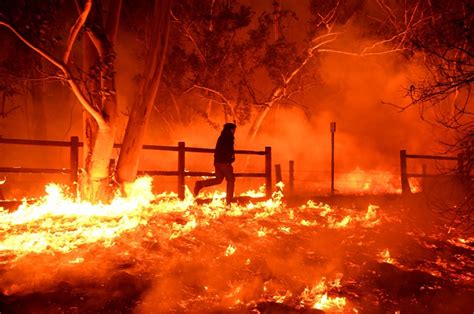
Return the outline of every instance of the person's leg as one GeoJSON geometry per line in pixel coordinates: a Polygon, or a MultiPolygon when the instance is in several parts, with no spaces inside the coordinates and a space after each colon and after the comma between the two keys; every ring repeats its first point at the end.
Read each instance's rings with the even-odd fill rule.
{"type": "Polygon", "coordinates": [[[197,181],[194,188],[194,196],[198,195],[200,190],[204,187],[207,187],[219,184],[223,181],[224,177],[224,175],[221,168],[216,163],[215,168],[215,178],[205,180],[197,181]]]}
{"type": "Polygon", "coordinates": [[[225,164],[225,165],[222,169],[223,174],[226,179],[227,183],[226,192],[226,200],[227,204],[231,203],[233,200],[234,192],[235,180],[235,176],[233,170],[233,166],[230,164],[225,164]]]}

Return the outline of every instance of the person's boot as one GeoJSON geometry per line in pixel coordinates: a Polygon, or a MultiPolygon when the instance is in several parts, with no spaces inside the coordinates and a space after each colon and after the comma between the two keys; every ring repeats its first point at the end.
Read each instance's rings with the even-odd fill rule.
{"type": "Polygon", "coordinates": [[[195,198],[196,197],[197,197],[199,193],[199,192],[202,188],[201,182],[199,181],[198,180],[195,184],[193,192],[195,198]]]}

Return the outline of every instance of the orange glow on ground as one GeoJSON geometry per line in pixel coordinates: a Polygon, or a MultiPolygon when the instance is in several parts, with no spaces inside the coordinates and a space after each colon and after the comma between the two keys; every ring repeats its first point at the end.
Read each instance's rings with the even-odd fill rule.
{"type": "MultiPolygon", "coordinates": [[[[451,284],[461,288],[469,284],[469,274],[460,270],[472,263],[472,259],[462,254],[454,261],[448,252],[459,250],[472,251],[472,238],[448,236],[409,219],[404,210],[370,204],[365,208],[334,206],[310,200],[301,205],[288,205],[282,193],[277,191],[270,200],[225,206],[223,193],[201,194],[210,201],[199,205],[187,190],[186,200],[180,201],[174,193],[152,194],[150,177],[142,177],[127,188],[127,197],[118,194],[110,204],[92,204],[70,197],[57,185],[47,185],[45,197],[33,204],[24,203],[15,211],[0,210],[0,291],[4,298],[19,298],[57,291],[64,284],[83,298],[78,308],[91,302],[104,302],[115,295],[123,295],[115,306],[122,309],[122,302],[129,299],[128,308],[138,313],[174,310],[179,311],[230,310],[239,311],[258,310],[262,312],[316,309],[331,313],[361,312],[383,308],[395,311],[410,306],[411,295],[404,300],[384,286],[389,282],[396,282],[416,272],[423,274],[422,287],[417,280],[409,284],[413,291],[428,293],[445,289],[451,284]],[[412,259],[410,254],[400,257],[402,244],[423,258],[412,259]],[[432,255],[432,247],[445,246],[445,252],[432,255]],[[387,277],[378,286],[373,283],[381,276],[387,277]],[[117,283],[121,278],[127,278],[125,285],[117,283]],[[128,296],[134,291],[141,291],[138,295],[128,296]]],[[[261,195],[254,190],[246,195],[261,195]]]]}

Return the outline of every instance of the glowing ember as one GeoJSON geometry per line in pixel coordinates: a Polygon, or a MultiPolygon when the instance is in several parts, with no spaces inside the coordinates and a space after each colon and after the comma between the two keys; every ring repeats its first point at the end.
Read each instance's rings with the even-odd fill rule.
{"type": "Polygon", "coordinates": [[[264,227],[263,227],[259,229],[258,232],[258,237],[264,237],[267,233],[268,232],[266,228],[264,227]]]}
{"type": "Polygon", "coordinates": [[[380,261],[385,263],[394,264],[395,260],[390,256],[390,253],[388,249],[386,249],[384,250],[378,254],[379,259],[380,261]]]}
{"type": "Polygon", "coordinates": [[[230,243],[226,250],[225,255],[225,256],[229,256],[234,254],[236,250],[236,247],[231,244],[230,243]]]}

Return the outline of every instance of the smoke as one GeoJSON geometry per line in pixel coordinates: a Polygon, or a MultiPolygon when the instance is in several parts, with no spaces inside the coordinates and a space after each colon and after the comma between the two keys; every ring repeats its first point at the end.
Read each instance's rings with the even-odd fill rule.
{"type": "MultiPolygon", "coordinates": [[[[284,178],[288,178],[288,160],[295,160],[296,179],[300,188],[309,190],[328,186],[331,148],[329,122],[336,121],[335,149],[336,179],[356,170],[397,173],[399,150],[405,149],[409,152],[423,153],[435,150],[431,127],[420,120],[416,110],[408,109],[403,112],[387,103],[403,106],[407,104],[405,93],[412,77],[419,76],[421,68],[399,53],[362,57],[326,52],[317,54],[304,72],[318,78],[317,85],[300,93],[295,98],[295,103],[287,102],[274,105],[265,120],[256,140],[250,144],[247,136],[249,125],[239,125],[236,135],[236,148],[262,150],[267,146],[272,146],[273,163],[282,164],[284,178]]],[[[184,141],[189,146],[213,148],[220,131],[212,127],[192,110],[201,99],[185,99],[185,105],[192,116],[183,123],[171,119],[175,110],[166,93],[162,93],[155,107],[153,116],[148,125],[146,143],[176,146],[178,141],[184,141]]],[[[143,66],[143,59],[139,51],[143,48],[131,32],[120,32],[117,47],[117,86],[120,109],[120,117],[117,141],[121,140],[127,120],[126,114],[134,100],[137,88],[137,78],[143,66]]],[[[44,126],[51,139],[68,139],[70,135],[81,135],[81,110],[65,86],[56,83],[47,88],[48,109],[55,108],[47,117],[44,126]]],[[[374,43],[374,30],[363,24],[359,17],[376,9],[365,3],[360,12],[337,27],[344,31],[333,45],[335,49],[341,51],[358,52],[374,43]]],[[[176,168],[177,156],[173,153],[152,153],[148,151],[143,153],[140,168],[144,170],[170,170],[176,168]]],[[[18,111],[15,117],[2,121],[2,135],[10,137],[36,137],[28,134],[27,129],[14,127],[18,125],[27,126],[26,113],[18,111]]],[[[302,19],[288,25],[290,34],[299,34],[295,38],[301,41],[303,25],[309,18],[306,5],[282,2],[282,7],[293,8],[302,19]]],[[[213,171],[212,154],[188,154],[186,162],[188,170],[213,171]]],[[[261,157],[245,157],[238,154],[235,166],[237,172],[251,171],[263,171],[264,162],[261,157]]],[[[175,183],[173,178],[159,177],[156,181],[161,190],[174,189],[175,183]]],[[[221,107],[216,106],[211,112],[211,120],[218,125],[225,123],[221,107]]],[[[236,188],[244,190],[262,184],[262,180],[243,180],[236,188]]],[[[22,158],[41,161],[42,154],[30,154],[22,158]]],[[[2,160],[21,160],[12,155],[2,152],[2,160]]],[[[255,7],[257,17],[262,10],[270,9],[259,4],[255,7]]],[[[268,77],[262,77],[261,82],[269,82],[268,77]]],[[[261,89],[269,90],[272,86],[266,85],[261,89]]],[[[67,151],[61,155],[67,160],[67,151]]],[[[116,150],[113,159],[119,157],[116,150]]]]}
{"type": "MultiPolygon", "coordinates": [[[[263,150],[265,146],[272,146],[273,163],[282,165],[285,179],[289,160],[295,161],[296,179],[301,189],[327,189],[330,173],[331,147],[329,125],[333,121],[337,123],[337,130],[335,134],[335,156],[336,180],[344,180],[347,174],[359,169],[377,178],[382,173],[398,174],[399,168],[399,151],[403,149],[418,154],[431,152],[437,148],[432,126],[422,121],[416,108],[400,109],[408,104],[406,91],[413,78],[421,76],[422,68],[402,53],[389,53],[363,57],[333,52],[324,52],[316,54],[305,70],[305,74],[317,77],[317,85],[303,91],[292,100],[274,105],[267,116],[255,141],[249,142],[248,132],[249,125],[239,125],[236,135],[236,148],[263,150]]],[[[368,12],[374,13],[375,8],[368,4],[342,25],[336,25],[343,32],[332,47],[335,51],[357,53],[381,39],[373,37],[374,31],[359,18],[368,12]]],[[[151,138],[169,139],[171,144],[180,141],[205,147],[213,147],[219,132],[196,116],[189,125],[179,126],[160,132],[154,128],[151,138]]],[[[237,170],[262,169],[264,163],[256,159],[239,156],[236,165],[237,170]]],[[[283,3],[303,17],[302,21],[293,22],[288,33],[301,33],[303,21],[307,19],[304,5],[295,6],[283,3]]],[[[189,162],[190,167],[207,163],[207,168],[212,169],[211,156],[201,156],[194,161],[194,156],[189,162]]],[[[261,73],[261,90],[271,90],[268,77],[261,73]]],[[[218,115],[212,117],[215,123],[221,124],[225,122],[219,108],[218,115]]],[[[390,50],[389,45],[377,45],[377,52],[390,50]]],[[[189,100],[189,106],[196,106],[197,100],[189,100]]]]}
{"type": "MultiPolygon", "coordinates": [[[[272,146],[273,163],[282,165],[285,181],[288,174],[288,161],[295,160],[296,178],[303,189],[312,184],[314,189],[317,186],[328,186],[330,175],[331,139],[329,124],[334,121],[337,125],[335,136],[335,159],[336,177],[342,177],[356,169],[361,169],[376,176],[381,172],[398,173],[399,161],[399,151],[403,149],[415,153],[426,153],[432,151],[435,147],[430,125],[421,121],[416,110],[410,108],[402,112],[393,105],[402,106],[407,104],[405,86],[408,86],[411,73],[419,70],[416,64],[411,64],[402,56],[391,54],[363,58],[333,53],[320,54],[318,62],[311,67],[311,71],[320,76],[320,82],[317,87],[305,91],[296,98],[296,104],[283,103],[275,105],[267,116],[255,141],[251,143],[248,139],[249,125],[239,125],[236,134],[236,148],[262,150],[267,146],[272,146]]],[[[204,122],[197,119],[192,124],[184,126],[177,126],[170,132],[149,137],[154,139],[159,138],[173,145],[182,140],[191,146],[212,148],[220,131],[214,129],[204,122]]],[[[242,172],[249,169],[263,171],[263,159],[245,157],[238,154],[235,166],[237,171],[242,172]]],[[[207,169],[212,169],[212,156],[191,157],[186,161],[190,168],[208,163],[207,169]]],[[[361,38],[351,38],[352,41],[361,41],[361,38]]],[[[151,134],[157,131],[150,127],[151,134]]],[[[225,123],[216,119],[217,123],[225,123]]]]}

